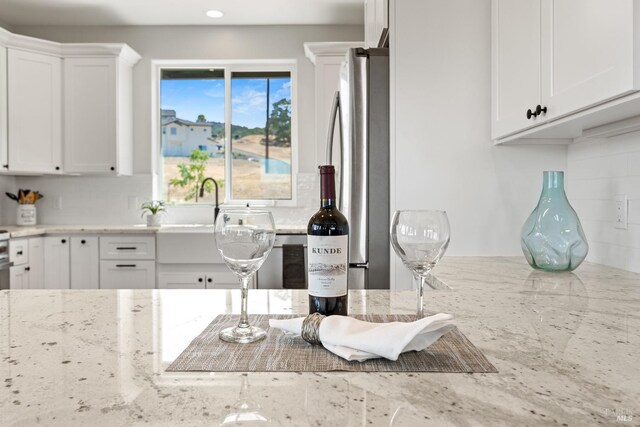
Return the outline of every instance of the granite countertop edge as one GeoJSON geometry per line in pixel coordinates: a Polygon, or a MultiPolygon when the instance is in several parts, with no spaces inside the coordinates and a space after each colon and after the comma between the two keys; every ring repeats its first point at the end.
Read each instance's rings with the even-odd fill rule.
{"type": "MultiPolygon", "coordinates": [[[[39,236],[49,234],[85,234],[89,233],[112,234],[156,234],[164,232],[174,232],[181,229],[188,230],[193,230],[196,228],[201,228],[206,229],[213,228],[213,224],[169,224],[156,227],[148,227],[142,224],[135,225],[48,225],[26,226],[0,226],[0,229],[5,230],[9,233],[11,238],[19,238],[39,236]]],[[[306,234],[306,225],[285,225],[276,227],[277,234],[306,234]]]]}

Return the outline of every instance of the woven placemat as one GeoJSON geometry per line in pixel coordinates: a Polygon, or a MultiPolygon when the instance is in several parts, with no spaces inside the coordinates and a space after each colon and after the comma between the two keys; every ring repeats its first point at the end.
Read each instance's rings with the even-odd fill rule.
{"type": "MultiPolygon", "coordinates": [[[[497,373],[496,369],[486,358],[457,328],[446,334],[426,350],[401,354],[397,361],[390,361],[386,359],[374,359],[363,362],[349,362],[337,356],[320,346],[312,346],[299,337],[285,335],[282,331],[269,327],[268,322],[269,318],[289,318],[297,316],[254,315],[249,316],[251,325],[259,326],[267,330],[267,336],[264,340],[250,344],[227,343],[219,339],[218,334],[222,329],[238,324],[239,315],[219,315],[189,345],[166,370],[170,372],[202,371],[207,372],[317,372],[340,371],[367,372],[433,372],[456,373],[497,373]]],[[[353,317],[371,322],[414,321],[416,316],[407,315],[362,315],[353,317]]]]}

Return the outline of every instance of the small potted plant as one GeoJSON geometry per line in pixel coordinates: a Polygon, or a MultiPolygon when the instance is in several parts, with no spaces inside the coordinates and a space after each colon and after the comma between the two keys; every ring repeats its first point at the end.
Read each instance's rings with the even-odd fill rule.
{"type": "Polygon", "coordinates": [[[16,221],[16,225],[21,226],[32,226],[36,225],[36,209],[35,204],[39,199],[43,198],[43,195],[37,191],[32,191],[28,189],[19,189],[17,195],[12,193],[6,192],[5,194],[11,199],[18,203],[16,221]]]}
{"type": "Polygon", "coordinates": [[[142,211],[141,217],[144,217],[146,213],[147,227],[155,227],[160,226],[160,213],[166,212],[165,204],[164,201],[154,200],[143,203],[141,207],[142,211]]]}

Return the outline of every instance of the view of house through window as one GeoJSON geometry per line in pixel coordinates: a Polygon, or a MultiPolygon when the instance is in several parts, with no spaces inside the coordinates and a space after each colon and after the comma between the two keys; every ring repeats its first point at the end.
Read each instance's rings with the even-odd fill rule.
{"type": "Polygon", "coordinates": [[[199,190],[204,179],[212,176],[218,183],[220,200],[288,200],[292,198],[291,72],[273,72],[235,71],[225,73],[224,69],[162,69],[160,86],[162,187],[164,201],[173,202],[213,201],[214,184],[208,180],[205,185],[205,196],[200,199],[199,190]],[[225,118],[227,105],[231,115],[230,135],[226,135],[225,118]],[[225,85],[225,78],[231,79],[230,85],[225,85]],[[231,87],[230,93],[226,93],[225,87],[231,87]],[[228,150],[232,158],[226,158],[228,150]]]}

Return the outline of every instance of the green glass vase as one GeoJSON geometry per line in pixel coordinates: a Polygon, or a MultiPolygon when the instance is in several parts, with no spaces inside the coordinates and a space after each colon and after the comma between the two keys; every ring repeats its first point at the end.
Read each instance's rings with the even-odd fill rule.
{"type": "Polygon", "coordinates": [[[526,259],[533,268],[546,271],[571,271],[578,267],[586,258],[588,251],[588,244],[578,217],[567,198],[564,189],[564,172],[558,171],[544,171],[543,176],[543,187],[539,202],[524,224],[521,233],[521,246],[526,259]]]}

